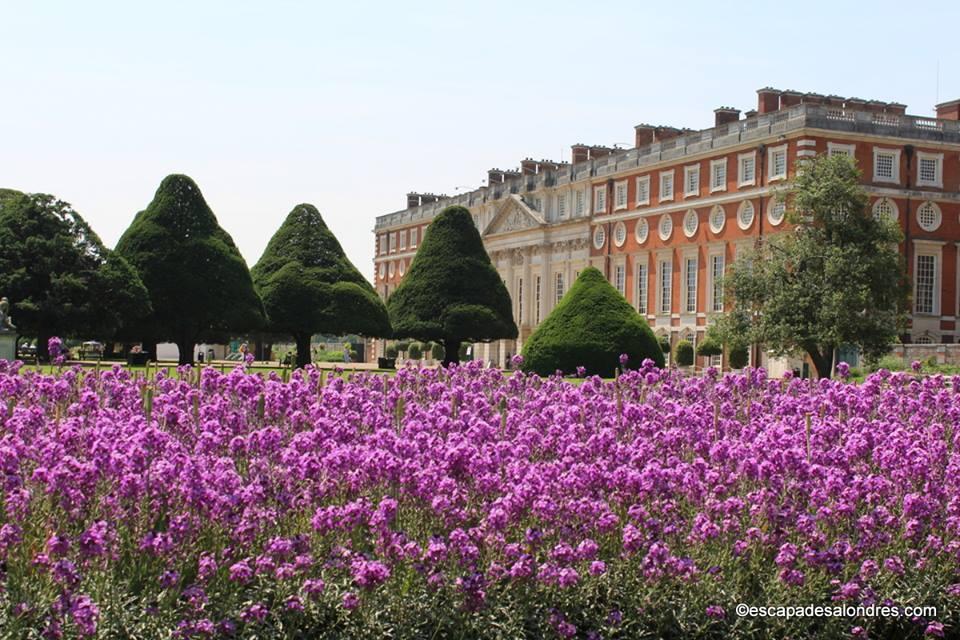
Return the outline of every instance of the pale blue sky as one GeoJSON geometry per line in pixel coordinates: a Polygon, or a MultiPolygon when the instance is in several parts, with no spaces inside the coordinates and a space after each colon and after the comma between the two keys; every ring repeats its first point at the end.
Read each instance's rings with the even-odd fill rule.
{"type": "Polygon", "coordinates": [[[480,185],[489,167],[515,167],[523,157],[569,160],[571,143],[631,143],[634,124],[642,122],[699,128],[711,127],[715,106],[756,107],[755,90],[763,86],[903,102],[913,114],[930,115],[937,98],[937,62],[940,101],[960,97],[959,7],[947,2],[488,2],[473,4],[410,2],[154,2],[31,2],[0,0],[0,187],[52,193],[72,203],[111,247],[169,172],[191,175],[251,266],[289,210],[300,201],[315,203],[363,274],[372,277],[374,216],[403,208],[407,190],[451,193],[480,185]]]}

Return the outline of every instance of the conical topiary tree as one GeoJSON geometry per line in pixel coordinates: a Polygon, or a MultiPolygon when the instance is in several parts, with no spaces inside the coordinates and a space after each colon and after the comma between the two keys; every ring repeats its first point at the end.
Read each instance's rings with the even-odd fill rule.
{"type": "Polygon", "coordinates": [[[192,363],[194,345],[201,340],[223,340],[231,335],[261,328],[264,322],[263,305],[253,286],[248,268],[230,236],[221,228],[194,181],[185,175],[170,175],[163,180],[149,206],[137,215],[118,243],[116,251],[135,267],[148,291],[153,305],[153,321],[148,330],[151,341],[170,340],[178,344],[180,364],[192,363]]]}
{"type": "Polygon", "coordinates": [[[263,300],[270,331],[292,335],[297,343],[297,365],[303,367],[310,363],[310,337],[316,333],[339,335],[351,333],[374,337],[389,337],[390,326],[385,307],[369,283],[349,260],[336,238],[326,225],[317,209],[312,204],[298,204],[290,213],[270,241],[263,255],[251,271],[254,283],[263,300]]]}
{"type": "Polygon", "coordinates": [[[387,305],[394,333],[398,336],[438,342],[443,346],[444,366],[459,361],[460,346],[464,341],[475,342],[517,338],[517,328],[512,316],[512,305],[504,283],[491,262],[468,210],[460,206],[451,206],[443,210],[431,223],[405,278],[388,300],[387,305]]]}
{"type": "Polygon", "coordinates": [[[629,356],[628,366],[638,366],[646,358],[652,359],[661,368],[664,363],[663,351],[647,323],[613,287],[597,269],[591,267],[584,270],[557,306],[539,326],[523,347],[523,369],[543,375],[549,375],[559,370],[565,373],[574,373],[579,365],[585,367],[588,373],[612,378],[619,363],[620,354],[629,356]]]}

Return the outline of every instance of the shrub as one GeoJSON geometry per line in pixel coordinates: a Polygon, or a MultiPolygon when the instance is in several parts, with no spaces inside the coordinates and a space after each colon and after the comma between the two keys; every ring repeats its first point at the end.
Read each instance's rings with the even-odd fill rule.
{"type": "Polygon", "coordinates": [[[694,361],[694,349],[692,343],[688,340],[680,340],[675,347],[675,361],[678,366],[691,366],[694,361]]]}
{"type": "Polygon", "coordinates": [[[396,342],[397,351],[400,353],[404,353],[408,352],[410,345],[410,341],[401,340],[396,342]]]}
{"type": "Polygon", "coordinates": [[[749,360],[748,346],[738,346],[731,348],[728,357],[729,364],[732,369],[742,369],[748,364],[749,360]]]}
{"type": "Polygon", "coordinates": [[[580,365],[589,373],[611,378],[620,365],[619,358],[622,353],[628,355],[628,366],[638,367],[644,359],[649,358],[662,368],[664,361],[663,354],[648,324],[612,286],[597,269],[591,267],[584,270],[561,301],[524,344],[523,353],[523,370],[549,375],[558,370],[571,375],[580,365]]]}
{"type": "Polygon", "coordinates": [[[709,335],[699,342],[696,349],[696,355],[703,357],[709,357],[721,355],[723,351],[722,344],[717,340],[709,335]]]}
{"type": "Polygon", "coordinates": [[[385,357],[390,358],[397,358],[398,352],[396,345],[391,344],[386,347],[385,352],[385,357]]]}
{"type": "Polygon", "coordinates": [[[460,347],[459,356],[459,360],[463,361],[468,359],[467,352],[468,348],[472,345],[469,343],[462,343],[460,347]]]}
{"type": "Polygon", "coordinates": [[[422,355],[422,347],[420,343],[414,342],[410,344],[410,345],[407,351],[407,354],[410,359],[417,360],[421,359],[422,355]]]}
{"type": "Polygon", "coordinates": [[[439,361],[443,360],[445,356],[445,350],[443,344],[439,343],[434,343],[431,349],[431,355],[432,359],[439,361]]]}

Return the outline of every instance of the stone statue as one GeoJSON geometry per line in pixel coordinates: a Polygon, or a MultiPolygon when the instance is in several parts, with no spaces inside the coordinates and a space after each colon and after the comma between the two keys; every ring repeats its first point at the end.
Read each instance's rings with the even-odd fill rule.
{"type": "Polygon", "coordinates": [[[0,300],[0,332],[4,332],[15,331],[16,329],[15,325],[13,325],[10,313],[10,304],[7,297],[2,297],[0,300]]]}

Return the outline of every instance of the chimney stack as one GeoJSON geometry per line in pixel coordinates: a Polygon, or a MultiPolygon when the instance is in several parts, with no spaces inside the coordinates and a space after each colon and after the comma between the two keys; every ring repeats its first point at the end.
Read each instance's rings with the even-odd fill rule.
{"type": "Polygon", "coordinates": [[[572,164],[576,164],[584,162],[589,159],[589,147],[580,143],[578,143],[571,146],[572,152],[572,164]]]}
{"type": "Polygon", "coordinates": [[[758,107],[757,111],[761,114],[777,111],[780,107],[780,91],[779,91],[768,86],[758,90],[758,107]]]}
{"type": "Polygon", "coordinates": [[[939,119],[953,120],[954,121],[960,120],[960,99],[957,99],[935,105],[937,117],[939,119]]]}
{"type": "Polygon", "coordinates": [[[647,124],[640,124],[635,126],[635,147],[638,148],[653,143],[654,139],[654,127],[647,124]]]}
{"type": "Polygon", "coordinates": [[[420,194],[416,193],[407,193],[407,208],[412,208],[420,206],[420,194]]]}
{"type": "Polygon", "coordinates": [[[538,163],[530,158],[527,158],[522,160],[520,164],[521,170],[522,175],[534,175],[538,173],[538,163]]]}
{"type": "Polygon", "coordinates": [[[738,121],[740,116],[740,110],[730,107],[721,107],[714,110],[715,116],[715,126],[718,127],[730,123],[738,121]]]}

